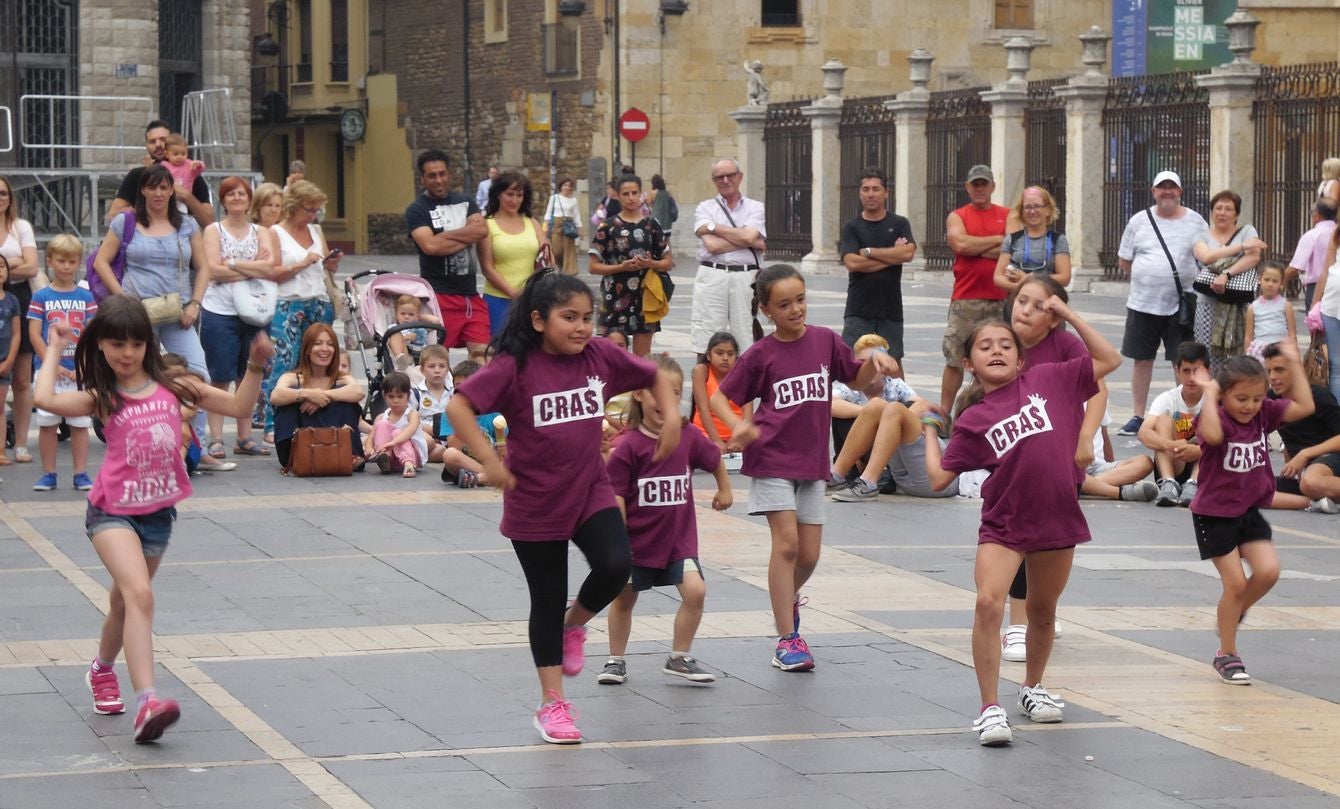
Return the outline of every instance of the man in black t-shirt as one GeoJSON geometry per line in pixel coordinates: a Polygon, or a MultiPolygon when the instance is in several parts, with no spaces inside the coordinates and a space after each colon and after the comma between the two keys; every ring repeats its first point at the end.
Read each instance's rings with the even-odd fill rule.
{"type": "MultiPolygon", "coordinates": [[[[143,165],[130,170],[123,179],[109,208],[106,219],[109,224],[123,211],[136,205],[141,195],[139,189],[140,179],[146,167],[162,162],[165,156],[166,141],[171,132],[169,125],[161,120],[154,120],[147,125],[145,135],[147,156],[143,159],[143,165]]],[[[214,222],[214,213],[210,198],[210,189],[203,177],[197,176],[190,191],[180,186],[174,187],[177,200],[196,221],[201,229],[214,222]]]]}
{"type": "Polygon", "coordinates": [[[409,205],[405,213],[407,230],[419,253],[420,274],[434,288],[441,311],[446,334],[445,347],[466,346],[473,360],[483,363],[490,336],[488,309],[477,288],[478,265],[474,255],[474,245],[488,235],[488,228],[474,201],[462,193],[450,191],[451,177],[448,156],[442,151],[434,149],[423,152],[416,161],[424,192],[409,205]]]}
{"type": "Polygon", "coordinates": [[[848,297],[844,314],[843,340],[850,346],[864,333],[877,333],[889,342],[891,355],[900,360],[903,356],[903,312],[901,288],[902,264],[912,259],[916,250],[908,219],[887,211],[888,183],[886,175],[879,168],[869,167],[863,171],[860,182],[861,213],[843,226],[839,249],[842,261],[849,273],[848,297]]]}
{"type": "MultiPolygon", "coordinates": [[[[1315,405],[1314,414],[1277,428],[1285,447],[1287,461],[1276,481],[1278,492],[1304,495],[1313,501],[1312,510],[1334,513],[1340,512],[1340,442],[1340,405],[1332,394],[1324,387],[1313,385],[1311,389],[1315,405]]],[[[1270,387],[1269,398],[1278,398],[1291,387],[1293,370],[1276,343],[1266,347],[1263,352],[1270,387]]]]}

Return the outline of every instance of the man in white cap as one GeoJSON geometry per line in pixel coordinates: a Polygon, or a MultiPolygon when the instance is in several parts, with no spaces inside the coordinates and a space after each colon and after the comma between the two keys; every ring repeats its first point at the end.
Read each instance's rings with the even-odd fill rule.
{"type": "Polygon", "coordinates": [[[1143,422],[1159,343],[1163,344],[1165,359],[1175,363],[1178,344],[1191,338],[1190,324],[1182,325],[1180,291],[1190,293],[1198,270],[1192,247],[1209,227],[1198,213],[1181,205],[1182,187],[1178,173],[1164,169],[1154,177],[1152,189],[1155,205],[1134,214],[1127,224],[1118,249],[1119,269],[1130,278],[1126,321],[1121,351],[1122,355],[1133,360],[1132,387],[1134,416],[1119,429],[1119,435],[1137,435],[1143,422]]]}

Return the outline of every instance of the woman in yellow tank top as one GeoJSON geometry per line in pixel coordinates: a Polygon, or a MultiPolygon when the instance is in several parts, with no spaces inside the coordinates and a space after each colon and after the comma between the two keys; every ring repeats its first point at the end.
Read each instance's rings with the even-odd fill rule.
{"type": "Polygon", "coordinates": [[[488,306],[491,332],[495,337],[503,328],[511,302],[527,279],[533,274],[536,258],[548,243],[539,224],[532,216],[531,208],[533,196],[531,184],[523,173],[509,171],[498,176],[491,185],[485,215],[490,237],[478,242],[478,254],[481,268],[486,280],[483,296],[488,306]]]}

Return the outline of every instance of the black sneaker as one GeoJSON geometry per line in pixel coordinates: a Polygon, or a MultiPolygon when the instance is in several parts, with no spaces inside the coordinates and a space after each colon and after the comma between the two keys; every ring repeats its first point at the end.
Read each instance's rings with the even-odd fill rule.
{"type": "Polygon", "coordinates": [[[627,678],[627,672],[625,660],[611,658],[606,663],[603,669],[596,679],[599,684],[622,684],[627,678]]]}
{"type": "Polygon", "coordinates": [[[716,681],[715,675],[705,670],[691,657],[676,657],[672,655],[667,658],[662,670],[664,674],[680,677],[693,682],[708,683],[716,681]]]}
{"type": "Polygon", "coordinates": [[[1143,417],[1138,416],[1134,416],[1119,429],[1117,434],[1121,436],[1137,436],[1144,420],[1143,417]]]}

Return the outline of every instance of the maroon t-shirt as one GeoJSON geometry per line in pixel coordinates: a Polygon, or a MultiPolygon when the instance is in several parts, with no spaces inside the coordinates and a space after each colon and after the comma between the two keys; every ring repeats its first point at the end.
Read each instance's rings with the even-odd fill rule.
{"type": "Polygon", "coordinates": [[[982,489],[983,503],[979,542],[995,542],[1022,553],[1070,547],[1090,539],[1089,529],[1080,508],[1073,473],[1073,457],[1082,418],[1076,403],[1085,401],[1097,392],[1091,359],[1087,356],[1064,362],[1027,367],[1018,379],[992,392],[960,414],[943,456],[942,467],[954,473],[983,468],[991,473],[982,489]]]}
{"type": "MultiPolygon", "coordinates": [[[[1086,358],[1091,360],[1091,356],[1082,340],[1075,335],[1058,327],[1053,330],[1037,344],[1025,350],[1025,367],[1034,367],[1045,364],[1061,363],[1071,359],[1086,358]]],[[[1086,470],[1074,464],[1074,475],[1076,484],[1082,484],[1086,477],[1086,470]]],[[[1082,424],[1084,413],[1084,402],[1078,404],[1080,411],[1080,424],[1082,424]]],[[[1074,447],[1069,457],[1074,458],[1074,447]]]]}
{"type": "Polygon", "coordinates": [[[600,510],[617,507],[600,453],[605,404],[611,396],[652,386],[656,377],[656,365],[598,338],[577,355],[552,355],[538,349],[530,353],[523,369],[519,371],[514,356],[501,354],[456,388],[478,412],[500,411],[508,421],[507,467],[516,478],[516,488],[503,493],[502,535],[515,540],[564,540],[570,538],[584,521],[600,510]]]}
{"type": "Polygon", "coordinates": [[[849,382],[856,376],[862,364],[832,329],[810,325],[798,339],[784,343],[771,334],[745,351],[721,384],[720,390],[731,402],[742,406],[760,398],[753,417],[760,436],[744,450],[742,474],[754,478],[780,478],[790,480],[826,480],[829,475],[830,462],[828,454],[831,411],[831,381],[849,382]]]}
{"type": "Polygon", "coordinates": [[[1199,486],[1190,508],[1194,515],[1239,518],[1251,507],[1269,507],[1276,489],[1266,436],[1280,426],[1291,401],[1281,398],[1263,400],[1262,408],[1250,422],[1243,424],[1232,419],[1221,405],[1219,412],[1224,441],[1217,446],[1206,443],[1202,434],[1203,420],[1198,420],[1197,433],[1202,451],[1198,479],[1199,486]]]}
{"type": "Polygon", "coordinates": [[[638,430],[629,430],[617,439],[607,464],[607,472],[615,495],[624,498],[633,565],[662,569],[678,561],[699,556],[692,479],[693,469],[713,472],[723,462],[720,450],[697,429],[684,429],[678,447],[661,463],[653,463],[657,440],[638,430]]]}

